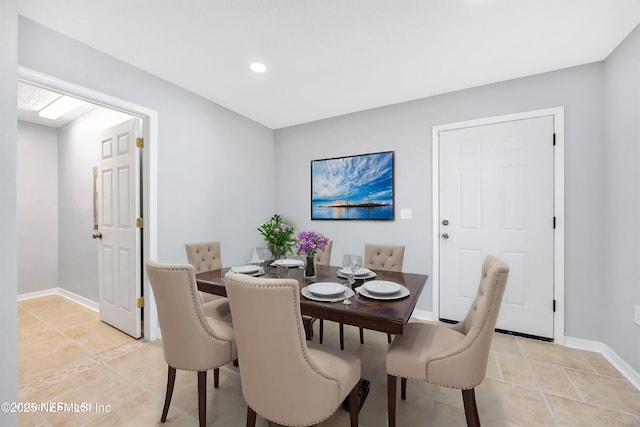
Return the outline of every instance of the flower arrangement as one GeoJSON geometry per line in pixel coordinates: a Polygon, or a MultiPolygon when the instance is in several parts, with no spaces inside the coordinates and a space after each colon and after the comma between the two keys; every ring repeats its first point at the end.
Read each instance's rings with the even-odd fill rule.
{"type": "Polygon", "coordinates": [[[295,249],[297,254],[304,254],[307,256],[313,256],[317,250],[321,250],[328,244],[328,239],[323,235],[319,233],[312,231],[303,231],[298,233],[295,245],[295,249]]]}
{"type": "Polygon", "coordinates": [[[262,224],[257,228],[268,245],[269,250],[276,260],[288,253],[293,253],[293,246],[296,241],[294,238],[294,228],[287,225],[282,217],[278,214],[274,214],[269,221],[262,224]]]}

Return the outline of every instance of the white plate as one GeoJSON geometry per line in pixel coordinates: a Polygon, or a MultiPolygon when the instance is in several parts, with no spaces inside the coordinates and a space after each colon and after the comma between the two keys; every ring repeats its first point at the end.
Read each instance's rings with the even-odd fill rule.
{"type": "Polygon", "coordinates": [[[289,268],[296,267],[300,267],[304,266],[304,262],[302,260],[292,259],[280,259],[275,261],[270,265],[275,267],[279,266],[283,266],[289,268]]]}
{"type": "Polygon", "coordinates": [[[314,295],[324,297],[332,297],[336,296],[340,294],[344,294],[345,290],[345,286],[341,284],[333,282],[318,282],[310,285],[305,288],[314,295]]]}
{"type": "Polygon", "coordinates": [[[367,282],[363,285],[368,292],[373,294],[382,295],[391,295],[396,293],[400,290],[400,286],[396,283],[387,281],[379,280],[376,280],[367,282]]]}
{"type": "Polygon", "coordinates": [[[231,271],[235,273],[248,274],[252,274],[256,273],[260,271],[260,267],[255,265],[241,265],[243,266],[239,266],[231,267],[231,271]]]}
{"type": "MultiPolygon", "coordinates": [[[[346,298],[344,293],[338,294],[337,296],[325,297],[315,295],[309,291],[308,286],[301,289],[301,294],[308,299],[321,302],[337,302],[341,301],[346,298]]],[[[347,291],[346,297],[349,298],[353,297],[356,293],[354,291],[346,287],[344,287],[347,291]]]]}
{"type": "MultiPolygon", "coordinates": [[[[368,274],[364,276],[354,276],[354,279],[358,280],[365,279],[370,279],[376,277],[376,273],[370,270],[369,269],[369,274],[368,274]]],[[[343,278],[349,278],[350,272],[345,272],[341,270],[337,270],[337,276],[343,278]]]]}
{"type": "Polygon", "coordinates": [[[399,284],[400,288],[399,292],[389,295],[385,295],[375,294],[371,293],[363,286],[356,288],[356,292],[360,295],[368,298],[380,300],[390,300],[401,299],[406,297],[410,295],[410,291],[405,287],[400,285],[399,284]]]}
{"type": "MultiPolygon", "coordinates": [[[[355,272],[354,276],[357,277],[362,277],[370,275],[371,272],[372,274],[372,271],[366,268],[360,268],[359,270],[355,272]]],[[[349,275],[353,272],[349,269],[347,269],[343,267],[338,271],[341,273],[345,275],[349,275]]]]}

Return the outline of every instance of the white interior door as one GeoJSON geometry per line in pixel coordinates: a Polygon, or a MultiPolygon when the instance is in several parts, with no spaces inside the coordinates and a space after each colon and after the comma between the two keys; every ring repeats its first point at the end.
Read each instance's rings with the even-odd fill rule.
{"type": "Polygon", "coordinates": [[[136,140],[138,133],[138,119],[133,119],[102,132],[100,139],[100,162],[98,168],[98,219],[99,231],[102,235],[99,253],[99,279],[100,319],[136,338],[141,337],[141,308],[137,308],[137,301],[141,294],[141,267],[140,230],[136,225],[136,220],[140,214],[140,190],[139,151],[136,147],[136,140]]]}
{"type": "Polygon", "coordinates": [[[504,260],[511,268],[501,310],[496,328],[553,339],[554,276],[553,272],[554,202],[553,116],[539,117],[445,131],[439,133],[440,231],[440,245],[439,318],[461,321],[466,314],[476,293],[482,261],[486,255],[492,254],[504,260]]]}

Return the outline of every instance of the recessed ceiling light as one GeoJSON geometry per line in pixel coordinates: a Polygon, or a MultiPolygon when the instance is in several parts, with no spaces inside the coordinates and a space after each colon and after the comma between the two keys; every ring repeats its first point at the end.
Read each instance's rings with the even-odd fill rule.
{"type": "Polygon", "coordinates": [[[267,69],[267,68],[264,64],[255,62],[257,63],[251,63],[250,68],[251,70],[257,73],[264,73],[267,69]]]}
{"type": "Polygon", "coordinates": [[[61,96],[53,102],[38,112],[39,116],[48,119],[55,120],[59,117],[74,109],[82,103],[80,100],[66,96],[61,96]]]}

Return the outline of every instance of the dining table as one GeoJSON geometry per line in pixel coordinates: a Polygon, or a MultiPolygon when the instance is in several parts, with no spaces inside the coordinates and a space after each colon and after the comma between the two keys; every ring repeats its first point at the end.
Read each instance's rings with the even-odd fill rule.
{"type": "MultiPolygon", "coordinates": [[[[320,265],[316,266],[316,276],[312,278],[305,278],[303,268],[272,267],[270,262],[264,267],[262,277],[297,279],[301,290],[300,301],[301,313],[303,317],[328,320],[363,328],[398,335],[402,334],[405,324],[409,321],[421,293],[428,279],[428,275],[422,274],[373,270],[367,279],[355,277],[355,281],[350,286],[340,267],[320,265]],[[386,296],[382,299],[367,297],[356,291],[354,296],[350,298],[352,304],[346,305],[340,301],[332,302],[317,301],[303,296],[303,289],[315,283],[340,283],[350,287],[354,290],[366,283],[374,280],[394,283],[407,288],[402,292],[409,295],[398,298],[391,296],[386,296]]],[[[195,274],[199,291],[225,296],[224,277],[231,268],[224,268],[195,274]]],[[[305,328],[310,328],[310,322],[305,322],[305,328]]],[[[307,330],[307,337],[312,334],[307,330]]]]}

